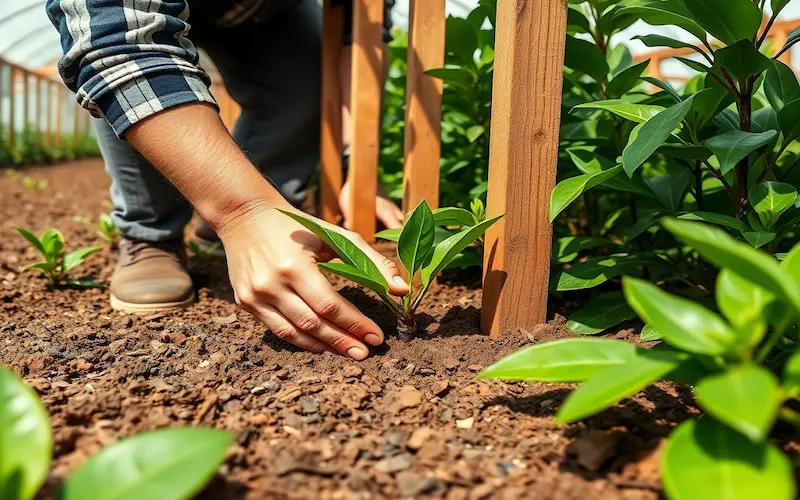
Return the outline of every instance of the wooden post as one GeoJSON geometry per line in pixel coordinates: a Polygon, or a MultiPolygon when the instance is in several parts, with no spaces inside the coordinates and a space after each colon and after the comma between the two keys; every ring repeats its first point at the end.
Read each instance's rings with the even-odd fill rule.
{"type": "Polygon", "coordinates": [[[404,174],[403,185],[403,211],[409,211],[424,199],[433,208],[437,208],[439,203],[439,163],[441,148],[441,120],[442,80],[425,75],[425,71],[444,66],[445,36],[445,0],[411,0],[408,52],[404,174]]]}
{"type": "Polygon", "coordinates": [[[23,137],[25,137],[25,130],[27,129],[29,120],[29,75],[26,71],[22,71],[23,81],[23,98],[22,102],[23,108],[23,137]]]}
{"type": "Polygon", "coordinates": [[[55,138],[54,138],[56,147],[60,147],[62,142],[62,123],[63,101],[63,88],[60,84],[56,84],[56,108],[55,119],[56,123],[55,126],[55,138]]]}
{"type": "Polygon", "coordinates": [[[8,134],[9,148],[13,157],[16,151],[15,138],[15,109],[16,71],[13,66],[9,66],[10,75],[9,76],[9,129],[8,134]]]}
{"type": "Polygon", "coordinates": [[[359,125],[354,128],[351,146],[350,166],[348,176],[350,187],[350,211],[352,215],[352,229],[368,241],[373,241],[376,225],[375,201],[377,194],[377,173],[379,149],[381,86],[383,70],[382,28],[383,12],[383,0],[353,0],[353,30],[352,81],[352,122],[359,125]]]}
{"type": "Polygon", "coordinates": [[[558,148],[567,5],[564,0],[514,1],[498,1],[497,10],[496,47],[489,171],[488,217],[505,214],[505,218],[488,231],[485,239],[482,323],[484,332],[494,337],[517,328],[527,329],[546,320],[552,230],[548,216],[550,194],[555,182],[558,148]]]}
{"type": "Polygon", "coordinates": [[[322,120],[321,135],[320,218],[331,223],[338,223],[341,216],[339,200],[343,182],[342,163],[342,92],[339,81],[340,56],[343,44],[343,11],[341,7],[332,5],[332,0],[324,0],[323,17],[322,75],[321,116],[322,120]]]}

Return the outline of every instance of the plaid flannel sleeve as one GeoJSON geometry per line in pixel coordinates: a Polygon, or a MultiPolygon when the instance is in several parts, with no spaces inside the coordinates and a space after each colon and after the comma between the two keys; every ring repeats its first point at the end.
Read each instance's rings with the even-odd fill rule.
{"type": "Polygon", "coordinates": [[[47,0],[48,16],[59,32],[64,55],[58,65],[60,74],[66,85],[75,92],[78,103],[97,117],[105,117],[120,138],[135,123],[172,106],[194,102],[216,103],[209,90],[210,79],[200,66],[197,50],[187,37],[189,11],[185,0],[47,0]]]}

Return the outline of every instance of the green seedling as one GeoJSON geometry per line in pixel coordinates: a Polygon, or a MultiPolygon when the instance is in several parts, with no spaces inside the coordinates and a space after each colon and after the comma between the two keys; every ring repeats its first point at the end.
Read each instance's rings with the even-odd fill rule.
{"type": "MultiPolygon", "coordinates": [[[[112,444],[90,457],[62,482],[57,492],[51,492],[51,496],[64,500],[83,500],[152,498],[162,500],[192,499],[215,474],[235,436],[227,431],[196,427],[179,427],[142,433],[112,444]]],[[[53,449],[53,442],[49,416],[35,392],[7,368],[0,367],[0,447],[0,500],[32,500],[47,479],[53,449]]]]}
{"type": "Polygon", "coordinates": [[[68,253],[64,252],[65,241],[62,233],[58,229],[52,228],[47,230],[40,239],[24,228],[16,227],[18,232],[44,257],[43,261],[31,263],[21,267],[21,270],[36,269],[42,272],[47,278],[52,286],[66,285],[73,287],[96,287],[100,285],[91,280],[70,279],[68,273],[84,262],[88,256],[100,250],[102,246],[93,246],[79,249],[68,253]]]}
{"type": "Polygon", "coordinates": [[[36,192],[41,191],[48,187],[49,184],[47,180],[43,180],[35,179],[28,176],[22,177],[22,183],[25,188],[36,192]]]}
{"type": "Polygon", "coordinates": [[[424,200],[408,216],[398,238],[397,254],[407,272],[410,289],[409,293],[401,298],[399,303],[390,296],[388,284],[375,263],[356,245],[340,233],[322,226],[310,217],[296,212],[280,211],[301,224],[320,238],[339,256],[342,262],[319,263],[320,267],[335,274],[341,275],[374,291],[396,316],[398,321],[398,331],[407,338],[416,332],[415,313],[436,276],[468,246],[478,238],[502,216],[475,223],[472,213],[461,209],[444,209],[437,212],[441,224],[447,217],[454,221],[461,221],[466,227],[438,242],[436,236],[437,225],[434,214],[424,200]]]}
{"type": "Polygon", "coordinates": [[[207,245],[198,243],[197,241],[191,240],[186,243],[187,249],[197,258],[202,261],[206,261],[212,259],[215,255],[215,253],[221,246],[220,242],[215,242],[207,245]]]}
{"type": "Polygon", "coordinates": [[[17,170],[10,168],[6,168],[5,171],[6,175],[11,179],[15,181],[19,179],[20,175],[20,174],[17,170]]]}
{"type": "Polygon", "coordinates": [[[73,221],[86,225],[95,230],[96,235],[109,245],[113,247],[118,243],[120,233],[118,228],[114,224],[109,214],[101,213],[96,223],[87,217],[77,216],[73,217],[73,221]]]}

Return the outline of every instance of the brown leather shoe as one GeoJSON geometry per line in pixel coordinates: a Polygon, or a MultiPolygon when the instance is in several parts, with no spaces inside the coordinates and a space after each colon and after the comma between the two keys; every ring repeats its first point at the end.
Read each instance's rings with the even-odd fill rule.
{"type": "Polygon", "coordinates": [[[150,242],[123,238],[119,245],[119,261],[111,279],[110,298],[112,309],[130,312],[147,312],[169,310],[187,306],[195,299],[191,279],[186,268],[186,256],[182,240],[178,239],[161,242],[150,242]]]}

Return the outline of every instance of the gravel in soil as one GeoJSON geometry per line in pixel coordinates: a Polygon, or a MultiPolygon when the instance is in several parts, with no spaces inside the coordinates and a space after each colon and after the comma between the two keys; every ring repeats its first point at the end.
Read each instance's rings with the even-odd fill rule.
{"type": "MultiPolygon", "coordinates": [[[[64,476],[103,446],[135,433],[166,426],[199,425],[229,429],[238,435],[220,471],[200,498],[296,499],[433,498],[460,500],[536,498],[547,499],[595,498],[658,499],[658,455],[663,439],[676,423],[695,413],[689,390],[662,383],[583,423],[557,427],[552,416],[570,390],[570,386],[476,381],[475,374],[501,356],[529,343],[567,336],[561,316],[528,332],[510,332],[497,341],[479,334],[481,292],[477,275],[444,279],[421,307],[424,331],[416,340],[402,341],[392,337],[361,364],[329,353],[318,356],[300,352],[273,337],[264,327],[234,305],[223,259],[191,263],[199,300],[185,311],[145,316],[124,315],[110,310],[105,290],[50,290],[36,273],[20,273],[17,268],[37,255],[13,229],[16,224],[40,232],[52,225],[64,230],[68,248],[97,243],[93,230],[71,220],[76,215],[93,217],[107,209],[108,181],[98,160],[27,169],[26,175],[49,180],[49,188],[36,194],[7,177],[0,178],[0,363],[10,366],[37,390],[50,413],[55,439],[53,469],[41,498],[50,498],[64,476]]],[[[374,295],[333,276],[330,280],[352,301],[391,334],[393,323],[374,295]]],[[[89,258],[82,271],[102,282],[108,282],[116,254],[106,250],[89,258]]],[[[630,330],[615,335],[627,339],[630,330]]]]}

